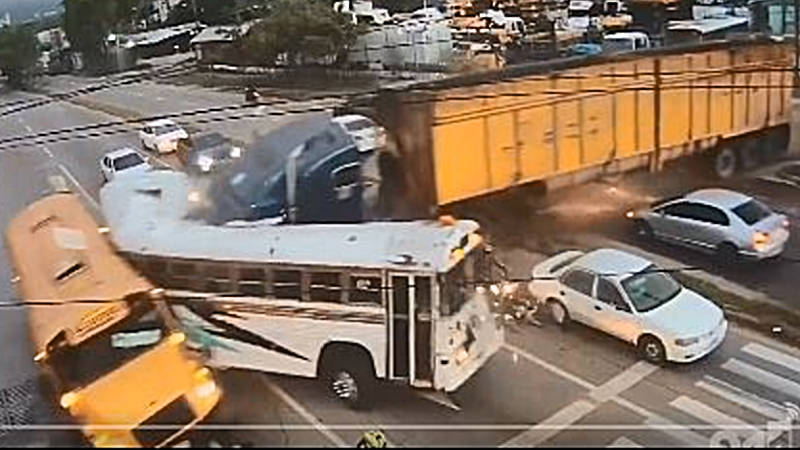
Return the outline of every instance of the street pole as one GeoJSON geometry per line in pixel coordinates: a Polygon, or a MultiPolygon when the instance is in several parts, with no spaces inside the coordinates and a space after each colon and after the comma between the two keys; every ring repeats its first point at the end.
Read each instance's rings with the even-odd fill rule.
{"type": "Polygon", "coordinates": [[[800,28],[797,23],[800,22],[800,0],[794,0],[794,22],[793,20],[795,56],[794,67],[794,86],[796,90],[800,86],[800,75],[798,72],[800,65],[800,28]]]}
{"type": "Polygon", "coordinates": [[[194,21],[197,25],[198,21],[198,17],[197,10],[196,0],[192,0],[192,5],[193,11],[194,21]]]}

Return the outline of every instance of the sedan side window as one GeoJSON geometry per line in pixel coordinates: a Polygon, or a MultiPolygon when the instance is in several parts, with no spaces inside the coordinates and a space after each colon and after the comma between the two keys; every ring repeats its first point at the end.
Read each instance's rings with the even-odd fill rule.
{"type": "Polygon", "coordinates": [[[603,303],[605,303],[613,307],[626,312],[630,312],[630,308],[614,284],[608,280],[603,278],[598,279],[597,294],[597,300],[603,303]]]}
{"type": "Polygon", "coordinates": [[[563,284],[587,296],[592,296],[595,275],[581,270],[573,270],[564,276],[562,280],[563,284]]]}
{"type": "Polygon", "coordinates": [[[661,209],[665,215],[681,218],[691,218],[691,209],[689,204],[684,202],[672,204],[661,209]]]}
{"type": "Polygon", "coordinates": [[[722,211],[714,207],[705,205],[693,205],[695,212],[695,216],[697,216],[699,220],[710,223],[719,225],[728,226],[730,223],[726,214],[722,211]]]}

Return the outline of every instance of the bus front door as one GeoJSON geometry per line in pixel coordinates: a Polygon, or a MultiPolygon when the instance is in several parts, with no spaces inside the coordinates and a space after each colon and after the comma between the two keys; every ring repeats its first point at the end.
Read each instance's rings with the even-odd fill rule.
{"type": "Polygon", "coordinates": [[[431,387],[433,379],[431,343],[432,329],[431,302],[432,288],[431,278],[422,276],[391,275],[391,295],[389,301],[389,344],[390,348],[389,379],[407,379],[411,385],[419,387],[431,387]]]}

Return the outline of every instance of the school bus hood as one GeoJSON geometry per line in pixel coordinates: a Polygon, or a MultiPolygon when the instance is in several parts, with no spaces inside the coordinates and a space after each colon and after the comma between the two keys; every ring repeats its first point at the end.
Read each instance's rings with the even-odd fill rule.
{"type": "Polygon", "coordinates": [[[124,429],[133,429],[182,395],[190,393],[196,383],[194,374],[200,368],[199,364],[183,355],[180,346],[164,342],[157,347],[129,362],[110,374],[77,391],[78,398],[70,408],[72,414],[81,418],[87,425],[119,425],[124,429]]]}

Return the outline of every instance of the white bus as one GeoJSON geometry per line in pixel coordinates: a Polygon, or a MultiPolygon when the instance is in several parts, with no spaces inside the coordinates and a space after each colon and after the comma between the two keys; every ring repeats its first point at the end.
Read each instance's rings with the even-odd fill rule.
{"type": "Polygon", "coordinates": [[[101,198],[114,243],[174,299],[186,299],[176,311],[197,339],[210,344],[211,364],[223,368],[241,368],[308,377],[320,377],[338,397],[355,407],[368,406],[378,379],[407,383],[411,386],[445,392],[455,391],[499,349],[503,340],[502,325],[490,308],[492,291],[485,287],[493,265],[475,221],[457,220],[367,223],[363,224],[271,225],[252,222],[215,226],[184,218],[188,191],[179,174],[164,172],[140,179],[114,181],[102,189],[101,198]]]}

